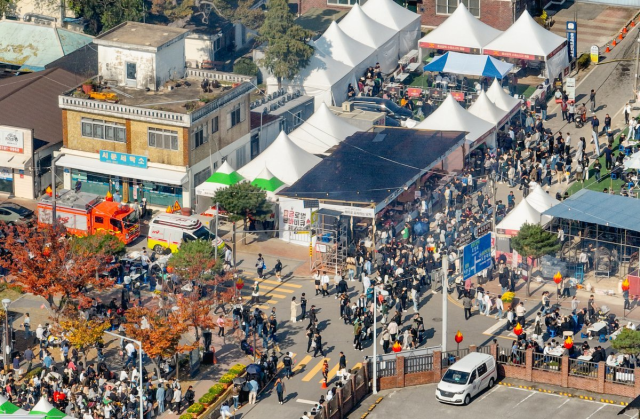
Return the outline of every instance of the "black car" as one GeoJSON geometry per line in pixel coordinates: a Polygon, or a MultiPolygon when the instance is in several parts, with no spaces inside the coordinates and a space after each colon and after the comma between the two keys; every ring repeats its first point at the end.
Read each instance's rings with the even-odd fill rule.
{"type": "Polygon", "coordinates": [[[366,111],[379,112],[384,112],[389,117],[399,121],[403,121],[413,117],[413,112],[406,108],[401,107],[391,100],[377,97],[355,97],[350,99],[353,104],[354,108],[366,111]]]}

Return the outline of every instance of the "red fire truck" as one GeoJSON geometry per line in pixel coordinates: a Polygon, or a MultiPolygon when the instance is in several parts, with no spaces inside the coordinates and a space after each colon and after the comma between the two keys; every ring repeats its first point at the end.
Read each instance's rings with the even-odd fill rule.
{"type": "MultiPolygon", "coordinates": [[[[68,233],[79,236],[85,236],[91,234],[105,233],[115,235],[125,244],[129,244],[140,235],[139,218],[137,213],[128,205],[114,202],[106,201],[99,195],[85,192],[78,192],[63,189],[59,191],[56,201],[56,217],[67,229],[68,233]]],[[[45,195],[39,202],[37,208],[39,226],[50,225],[52,221],[52,196],[45,195]]]]}

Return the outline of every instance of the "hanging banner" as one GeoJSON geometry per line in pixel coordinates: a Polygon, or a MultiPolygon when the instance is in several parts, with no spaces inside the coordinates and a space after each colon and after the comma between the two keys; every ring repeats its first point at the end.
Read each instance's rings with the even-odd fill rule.
{"type": "Polygon", "coordinates": [[[577,22],[573,21],[566,21],[566,34],[568,45],[568,49],[569,59],[572,60],[577,58],[577,22]]]}

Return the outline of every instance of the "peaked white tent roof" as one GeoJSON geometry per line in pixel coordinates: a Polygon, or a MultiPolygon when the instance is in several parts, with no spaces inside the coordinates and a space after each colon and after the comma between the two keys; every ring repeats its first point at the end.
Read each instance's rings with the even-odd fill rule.
{"type": "Polygon", "coordinates": [[[549,216],[544,216],[538,211],[524,198],[496,227],[498,231],[503,230],[506,232],[516,232],[520,230],[521,226],[526,223],[531,224],[545,225],[553,218],[549,216]]]}
{"type": "Polygon", "coordinates": [[[366,45],[373,48],[379,48],[387,42],[397,34],[397,30],[392,29],[375,21],[365,13],[360,6],[356,3],[345,17],[341,21],[338,26],[349,36],[354,39],[361,41],[366,45]]]}
{"type": "Polygon", "coordinates": [[[566,43],[567,39],[551,32],[540,26],[531,16],[527,10],[524,11],[515,23],[499,36],[484,46],[483,53],[490,55],[500,56],[504,56],[512,58],[522,58],[532,60],[544,60],[549,57],[553,52],[557,53],[559,47],[566,43]]]}
{"type": "Polygon", "coordinates": [[[486,94],[482,89],[477,99],[468,109],[470,113],[494,125],[497,125],[507,116],[508,112],[500,108],[490,101],[486,94]]]}
{"type": "Polygon", "coordinates": [[[352,67],[356,67],[368,60],[375,51],[372,47],[366,45],[348,36],[339,26],[334,20],[320,38],[313,42],[316,49],[336,60],[352,67]]]}
{"type": "Polygon", "coordinates": [[[268,148],[247,164],[238,170],[241,175],[247,179],[255,179],[262,171],[266,167],[280,180],[287,184],[292,185],[308,171],[321,161],[319,157],[307,152],[298,146],[282,131],[276,139],[268,148]]]}
{"type": "Polygon", "coordinates": [[[225,188],[242,180],[242,178],[226,160],[206,181],[196,186],[196,195],[213,197],[216,191],[220,189],[225,188]]]}
{"type": "Polygon", "coordinates": [[[466,110],[449,94],[440,106],[427,118],[414,127],[420,129],[459,131],[465,131],[468,133],[466,137],[468,143],[472,143],[485,138],[495,131],[495,125],[480,118],[472,114],[466,110]]]}
{"type": "Polygon", "coordinates": [[[362,7],[363,11],[376,22],[395,30],[400,31],[400,49],[399,53],[401,56],[414,49],[421,33],[421,16],[403,7],[392,0],[368,0],[362,7]]]}
{"type": "Polygon", "coordinates": [[[560,202],[552,196],[544,191],[540,185],[536,183],[531,183],[529,187],[530,187],[530,192],[526,199],[527,202],[537,211],[541,213],[556,205],[560,202]]]}
{"type": "Polygon", "coordinates": [[[262,170],[251,183],[256,186],[260,187],[265,191],[268,198],[274,201],[276,193],[288,186],[290,186],[283,182],[279,179],[265,166],[262,170]]]}
{"type": "Polygon", "coordinates": [[[519,109],[520,104],[520,100],[514,97],[509,95],[502,87],[500,82],[495,78],[494,81],[486,93],[488,99],[492,102],[499,108],[510,113],[511,113],[519,109]]]}
{"type": "Polygon", "coordinates": [[[482,22],[471,14],[464,5],[460,2],[454,13],[435,29],[420,40],[418,45],[422,48],[426,48],[459,51],[457,52],[481,53],[482,48],[490,42],[499,36],[502,32],[482,22]]]}
{"type": "Polygon", "coordinates": [[[326,152],[349,136],[359,131],[359,129],[333,113],[323,102],[316,112],[301,125],[289,134],[289,138],[298,146],[309,153],[316,154],[329,154],[326,152]]]}

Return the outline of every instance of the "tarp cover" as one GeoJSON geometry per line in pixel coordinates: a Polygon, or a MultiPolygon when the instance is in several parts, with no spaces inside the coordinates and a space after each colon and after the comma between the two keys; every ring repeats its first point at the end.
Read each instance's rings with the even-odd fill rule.
{"type": "Polygon", "coordinates": [[[403,7],[392,0],[368,0],[362,7],[363,11],[376,22],[395,30],[399,31],[399,40],[400,44],[399,51],[399,55],[402,56],[415,48],[421,33],[421,16],[403,7]]]}
{"type": "Polygon", "coordinates": [[[301,177],[308,171],[320,162],[320,158],[312,154],[307,152],[295,144],[291,140],[283,130],[273,143],[264,151],[247,164],[238,170],[241,175],[247,179],[254,179],[267,167],[273,175],[282,181],[290,185],[294,184],[301,177]]]}
{"type": "Polygon", "coordinates": [[[545,211],[544,214],[555,217],[618,228],[640,232],[640,200],[622,196],[593,191],[586,189],[582,189],[557,205],[545,211]]]}
{"type": "Polygon", "coordinates": [[[328,154],[327,151],[342,141],[347,137],[360,130],[359,129],[333,113],[323,102],[311,117],[301,125],[289,134],[289,138],[298,146],[308,152],[314,154],[328,154]]]}
{"type": "Polygon", "coordinates": [[[514,97],[509,95],[503,88],[498,80],[494,80],[494,81],[486,93],[488,98],[492,102],[498,107],[506,111],[510,114],[514,114],[519,110],[521,101],[514,97]]]}
{"type": "Polygon", "coordinates": [[[458,74],[489,77],[502,79],[511,69],[514,65],[486,55],[476,55],[453,52],[448,52],[443,55],[436,58],[424,67],[424,71],[453,73],[458,74]]]}
{"type": "Polygon", "coordinates": [[[471,14],[461,1],[454,13],[435,29],[429,33],[419,41],[419,47],[424,48],[439,49],[480,54],[482,49],[486,45],[500,35],[502,32],[482,22],[471,14]]]}

